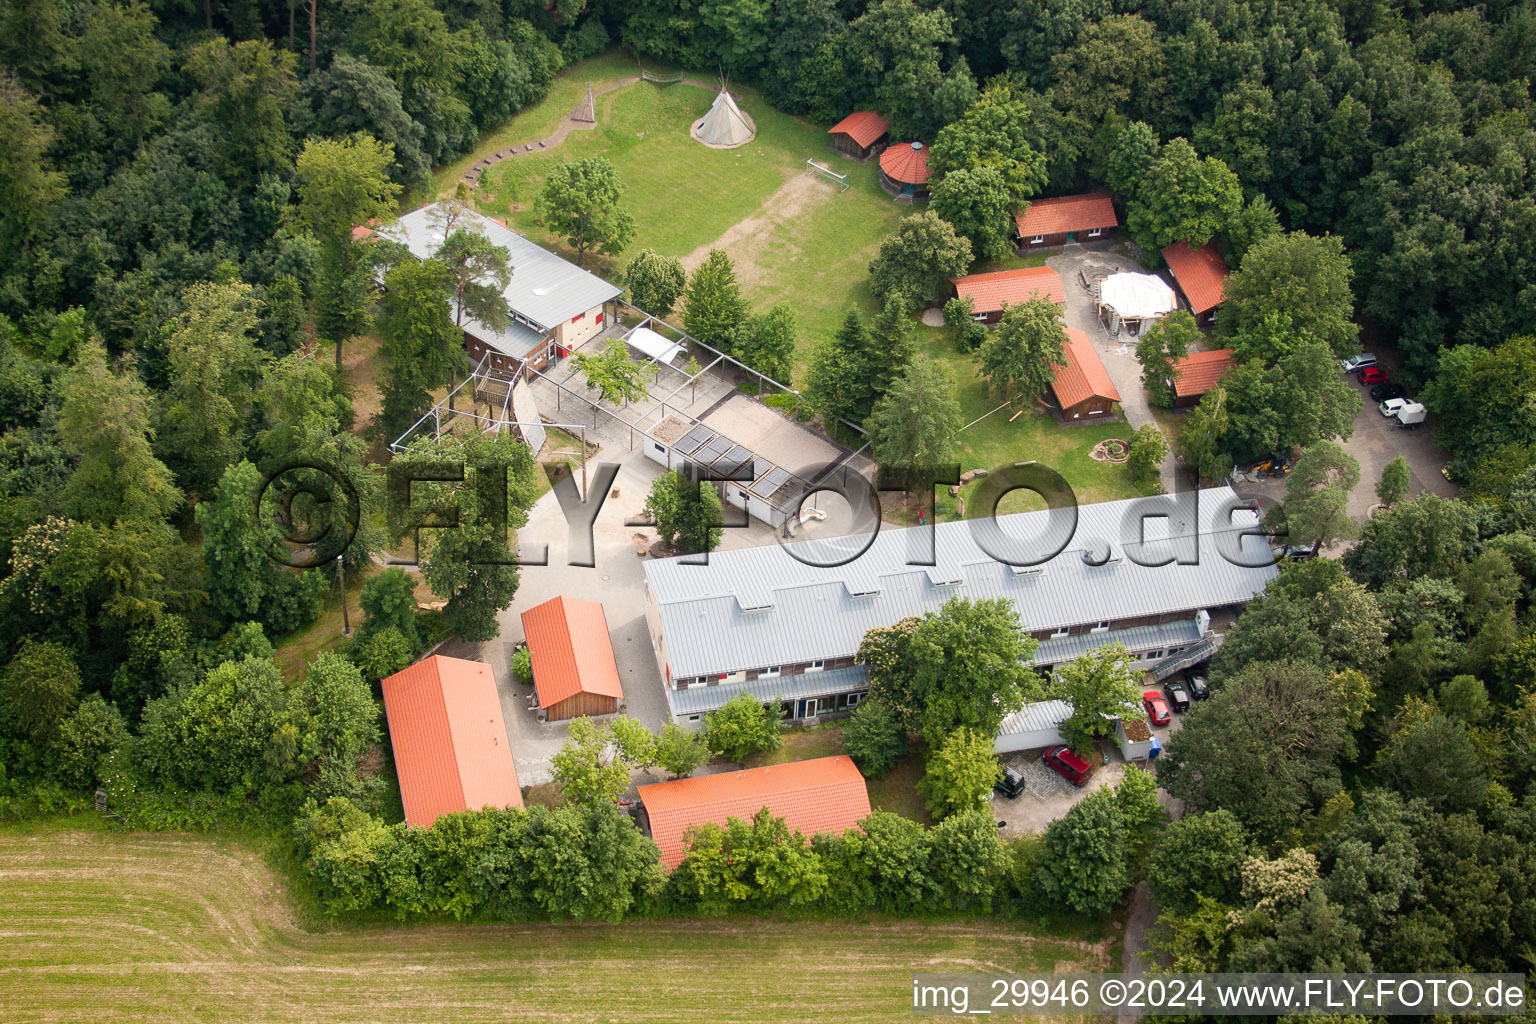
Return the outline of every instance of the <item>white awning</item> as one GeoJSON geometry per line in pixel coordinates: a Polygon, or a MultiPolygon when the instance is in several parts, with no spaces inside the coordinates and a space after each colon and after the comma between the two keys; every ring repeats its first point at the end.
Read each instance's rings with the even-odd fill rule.
{"type": "Polygon", "coordinates": [[[1100,300],[1102,304],[1111,308],[1123,318],[1139,319],[1163,316],[1176,308],[1176,300],[1172,289],[1155,275],[1128,273],[1118,273],[1105,278],[1100,287],[1100,300]]]}
{"type": "Polygon", "coordinates": [[[626,339],[627,343],[646,355],[662,363],[670,365],[672,360],[684,351],[683,346],[646,327],[638,327],[626,339]]]}

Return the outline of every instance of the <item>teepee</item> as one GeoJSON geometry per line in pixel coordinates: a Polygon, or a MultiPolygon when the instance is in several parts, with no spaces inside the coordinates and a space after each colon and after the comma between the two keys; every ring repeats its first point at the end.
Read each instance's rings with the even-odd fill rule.
{"type": "Polygon", "coordinates": [[[717,148],[731,148],[745,144],[755,138],[755,126],[750,117],[740,110],[728,90],[722,87],[708,112],[692,126],[692,135],[706,145],[717,148]]]}

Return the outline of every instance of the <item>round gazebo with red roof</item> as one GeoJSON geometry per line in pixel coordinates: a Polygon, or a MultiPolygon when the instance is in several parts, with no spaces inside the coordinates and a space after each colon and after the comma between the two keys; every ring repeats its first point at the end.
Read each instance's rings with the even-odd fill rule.
{"type": "Polygon", "coordinates": [[[928,182],[931,174],[928,164],[928,152],[923,143],[916,141],[909,143],[899,143],[889,146],[880,155],[880,181],[883,187],[902,201],[910,202],[929,195],[928,182]]]}

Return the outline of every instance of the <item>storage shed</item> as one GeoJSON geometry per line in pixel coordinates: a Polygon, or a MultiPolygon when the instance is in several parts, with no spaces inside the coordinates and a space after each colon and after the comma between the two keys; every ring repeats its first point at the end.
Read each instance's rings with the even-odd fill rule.
{"type": "Polygon", "coordinates": [[[1202,396],[1219,382],[1222,376],[1235,362],[1233,349],[1225,348],[1214,350],[1191,353],[1174,364],[1176,372],[1173,383],[1176,407],[1185,408],[1196,405],[1202,396]]]}
{"type": "Polygon", "coordinates": [[[828,130],[832,137],[832,146],[840,152],[859,160],[867,160],[879,150],[888,134],[888,125],[878,113],[873,111],[854,111],[828,130]]]}
{"type": "Polygon", "coordinates": [[[523,803],[493,674],[484,663],[435,655],[382,680],[382,693],[406,822],[411,827],[429,827],[442,814],[488,808],[517,808],[523,803]]]}
{"type": "Polygon", "coordinates": [[[1001,754],[1044,748],[1064,743],[1059,727],[1073,715],[1072,704],[1062,700],[1047,700],[1026,704],[1023,708],[1004,719],[994,744],[995,752],[1001,754]]]}
{"type": "Polygon", "coordinates": [[[1192,247],[1185,243],[1176,243],[1162,250],[1162,255],[1191,313],[1202,323],[1210,323],[1214,309],[1224,300],[1224,282],[1230,272],[1226,262],[1211,242],[1198,247],[1192,247]]]}
{"type": "Polygon", "coordinates": [[[623,694],[603,607],[599,603],[561,595],[521,613],[539,703],[549,721],[616,713],[623,694]]]}
{"type": "Polygon", "coordinates": [[[1060,406],[1062,418],[1068,421],[1107,417],[1113,414],[1113,404],[1122,400],[1089,336],[1084,331],[1066,327],[1066,341],[1064,345],[1065,364],[1057,367],[1051,388],[1060,406]]]}

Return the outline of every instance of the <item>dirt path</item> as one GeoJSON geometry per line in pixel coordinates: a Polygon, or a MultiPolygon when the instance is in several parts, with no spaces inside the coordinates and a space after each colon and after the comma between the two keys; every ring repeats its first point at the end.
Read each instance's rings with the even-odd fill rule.
{"type": "MultiPolygon", "coordinates": [[[[593,90],[593,120],[578,119],[577,115],[587,103],[585,96],[566,114],[553,133],[539,140],[515,144],[473,162],[459,179],[472,187],[477,187],[484,171],[504,160],[528,153],[546,152],[560,146],[572,131],[594,130],[597,126],[598,98],[618,89],[639,83],[643,80],[637,75],[626,77],[593,90]]],[[[677,83],[711,90],[716,88],[703,81],[684,77],[677,83]]]]}
{"type": "Polygon", "coordinates": [[[836,196],[838,191],[829,181],[804,174],[796,174],[766,199],[756,212],[733,225],[711,242],[701,245],[682,258],[683,265],[690,273],[702,263],[712,249],[722,249],[731,256],[739,281],[746,287],[758,283],[763,274],[755,256],[771,248],[779,251],[796,244],[792,239],[775,235],[777,228],[836,196]]]}

